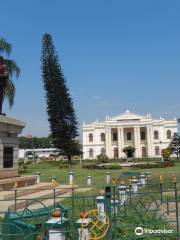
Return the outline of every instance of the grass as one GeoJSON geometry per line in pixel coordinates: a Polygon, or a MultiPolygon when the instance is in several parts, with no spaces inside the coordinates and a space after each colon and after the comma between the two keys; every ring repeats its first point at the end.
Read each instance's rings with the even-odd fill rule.
{"type": "MultiPolygon", "coordinates": [[[[113,239],[119,239],[121,234],[122,239],[134,239],[134,230],[135,226],[141,226],[149,228],[157,228],[157,226],[160,228],[168,228],[167,224],[164,220],[159,218],[158,214],[151,214],[144,210],[140,207],[134,212],[135,208],[127,209],[126,215],[124,218],[122,213],[118,216],[116,224],[113,224],[113,239]]],[[[105,186],[105,178],[107,170],[94,170],[82,169],[80,164],[73,165],[73,170],[75,173],[75,184],[77,184],[81,187],[86,186],[86,178],[88,174],[91,174],[93,178],[93,183],[94,189],[88,192],[75,194],[74,204],[75,214],[76,220],[79,216],[79,213],[84,210],[84,205],[89,209],[93,208],[94,202],[93,194],[95,197],[95,191],[105,186]],[[83,197],[86,195],[86,198],[83,197]]],[[[68,184],[68,169],[59,169],[59,162],[51,162],[42,164],[28,165],[28,168],[24,170],[20,169],[23,175],[34,175],[37,170],[41,173],[41,181],[51,182],[51,176],[56,176],[58,181],[62,184],[68,184]]],[[[158,190],[159,184],[159,175],[163,175],[165,183],[163,184],[164,188],[168,189],[171,185],[168,183],[172,182],[172,175],[176,174],[178,183],[180,180],[180,162],[176,162],[175,166],[166,168],[157,168],[145,169],[144,171],[151,171],[151,186],[146,188],[154,189],[158,190]]],[[[123,168],[118,170],[111,170],[112,177],[118,179],[122,172],[142,172],[142,169],[123,168]]],[[[61,204],[64,206],[69,208],[70,212],[72,211],[72,198],[70,197],[64,200],[61,204]]],[[[163,239],[177,239],[173,236],[169,237],[170,236],[160,236],[162,237],[153,238],[158,240],[163,239]]],[[[72,235],[67,239],[75,239],[72,235]]],[[[151,236],[146,236],[148,237],[142,239],[151,239],[151,236]]]]}
{"type": "MultiPolygon", "coordinates": [[[[23,171],[21,167],[21,174],[24,175],[34,175],[36,171],[39,171],[41,175],[41,181],[43,181],[50,182],[52,176],[56,176],[58,181],[62,184],[67,184],[68,182],[68,169],[59,169],[59,163],[57,162],[52,162],[50,163],[38,164],[32,165],[28,165],[27,169],[24,170],[23,171]]],[[[152,176],[151,178],[153,182],[158,183],[159,181],[159,175],[163,175],[165,183],[166,182],[171,182],[173,174],[175,174],[177,178],[177,182],[180,182],[180,162],[176,162],[174,167],[160,168],[142,169],[134,168],[136,169],[130,168],[124,168],[116,170],[111,170],[112,176],[113,177],[117,179],[118,179],[121,173],[124,172],[141,172],[150,171],[152,176]]],[[[85,186],[86,184],[86,178],[88,174],[91,174],[93,179],[93,183],[96,185],[101,185],[103,186],[105,182],[105,178],[106,172],[109,170],[94,170],[82,169],[80,164],[76,164],[72,166],[72,169],[75,173],[75,184],[77,184],[81,186],[85,186]]]]}

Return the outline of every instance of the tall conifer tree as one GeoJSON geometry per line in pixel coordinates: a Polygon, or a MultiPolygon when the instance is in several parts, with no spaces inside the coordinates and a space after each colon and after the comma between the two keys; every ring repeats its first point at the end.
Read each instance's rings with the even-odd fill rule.
{"type": "Polygon", "coordinates": [[[43,35],[42,50],[41,63],[42,61],[42,76],[44,84],[45,95],[47,104],[47,108],[48,118],[54,146],[59,149],[61,154],[68,157],[69,164],[71,164],[71,159],[73,155],[79,155],[80,151],[79,144],[76,139],[78,135],[78,125],[73,105],[72,99],[70,95],[69,90],[66,83],[62,69],[60,65],[57,53],[53,44],[52,38],[50,34],[47,33],[43,35]]]}

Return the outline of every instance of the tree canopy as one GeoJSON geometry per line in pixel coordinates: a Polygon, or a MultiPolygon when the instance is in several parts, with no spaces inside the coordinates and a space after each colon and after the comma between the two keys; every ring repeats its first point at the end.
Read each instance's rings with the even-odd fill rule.
{"type": "Polygon", "coordinates": [[[68,89],[67,84],[65,80],[64,74],[60,65],[57,53],[54,46],[51,35],[47,33],[43,35],[42,46],[42,54],[41,58],[42,66],[42,77],[44,85],[45,95],[47,106],[48,120],[49,120],[51,135],[52,133],[52,140],[55,147],[59,150],[62,155],[66,155],[68,158],[70,164],[71,162],[71,156],[75,155],[79,155],[81,152],[79,148],[79,143],[77,142],[78,132],[78,124],[73,105],[73,102],[68,89]]]}

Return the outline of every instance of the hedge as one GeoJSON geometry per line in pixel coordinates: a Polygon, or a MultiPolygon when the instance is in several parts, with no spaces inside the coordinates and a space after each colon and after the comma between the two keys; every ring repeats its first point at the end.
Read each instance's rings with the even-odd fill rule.
{"type": "Polygon", "coordinates": [[[165,162],[153,163],[152,164],[148,163],[137,164],[131,165],[131,168],[138,168],[142,169],[157,168],[163,168],[167,167],[174,166],[174,162],[173,162],[167,161],[169,162],[165,162]]]}

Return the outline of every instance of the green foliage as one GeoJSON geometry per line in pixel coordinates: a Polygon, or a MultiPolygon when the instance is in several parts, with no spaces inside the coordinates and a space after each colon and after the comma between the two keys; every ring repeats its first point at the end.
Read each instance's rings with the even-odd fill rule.
{"type": "Polygon", "coordinates": [[[47,108],[48,118],[50,124],[50,128],[52,135],[53,143],[56,148],[59,149],[61,154],[67,156],[70,164],[71,162],[71,156],[75,155],[79,155],[81,153],[80,149],[81,145],[77,142],[76,138],[78,135],[78,125],[75,113],[73,106],[73,102],[68,89],[63,72],[59,63],[58,56],[52,41],[51,35],[46,33],[43,37],[42,54],[41,60],[42,64],[42,76],[44,84],[45,95],[47,104],[47,108]]]}
{"type": "Polygon", "coordinates": [[[97,162],[100,163],[108,163],[109,161],[109,159],[107,155],[105,154],[99,154],[97,157],[97,162]]]}
{"type": "Polygon", "coordinates": [[[180,157],[180,137],[178,133],[175,133],[173,136],[169,147],[172,151],[172,153],[176,155],[177,159],[180,157]]]}
{"type": "Polygon", "coordinates": [[[126,155],[128,152],[132,153],[133,156],[133,152],[134,153],[136,149],[132,146],[128,146],[123,148],[123,151],[126,155]]]}
{"type": "Polygon", "coordinates": [[[170,167],[174,166],[174,162],[159,162],[157,163],[144,163],[131,165],[131,168],[148,169],[153,168],[161,168],[170,167]]]}
{"type": "Polygon", "coordinates": [[[95,169],[102,170],[112,170],[121,169],[122,167],[118,164],[106,164],[108,165],[103,164],[97,165],[99,164],[88,163],[90,164],[84,164],[83,163],[82,168],[84,168],[92,170],[97,170],[95,169]]]}
{"type": "Polygon", "coordinates": [[[5,56],[3,56],[6,66],[7,64],[9,74],[9,78],[7,79],[6,80],[5,86],[3,94],[4,98],[6,98],[8,101],[10,107],[12,107],[14,103],[15,91],[15,87],[12,79],[13,79],[14,75],[17,79],[18,78],[20,73],[20,69],[14,60],[9,59],[7,56],[7,55],[9,56],[10,55],[12,51],[12,47],[10,43],[7,42],[4,38],[0,38],[0,54],[5,56]]]}
{"type": "Polygon", "coordinates": [[[36,148],[52,148],[52,139],[50,134],[48,137],[36,137],[28,138],[24,136],[22,136],[18,138],[19,142],[19,148],[24,149],[32,149],[33,147],[36,148]]]}
{"type": "Polygon", "coordinates": [[[169,161],[170,159],[171,154],[172,156],[173,151],[171,147],[168,147],[164,149],[163,148],[162,153],[163,158],[165,161],[169,161]]]}

